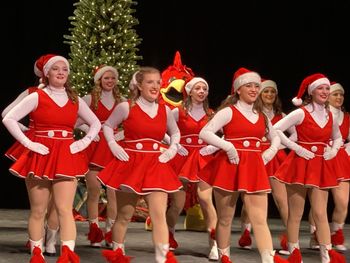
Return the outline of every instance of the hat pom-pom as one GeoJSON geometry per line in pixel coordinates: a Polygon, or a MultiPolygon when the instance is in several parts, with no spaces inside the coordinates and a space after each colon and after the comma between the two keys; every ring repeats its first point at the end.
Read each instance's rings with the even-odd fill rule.
{"type": "Polygon", "coordinates": [[[302,104],[302,99],[300,98],[295,97],[292,99],[292,103],[296,106],[301,106],[302,104]]]}

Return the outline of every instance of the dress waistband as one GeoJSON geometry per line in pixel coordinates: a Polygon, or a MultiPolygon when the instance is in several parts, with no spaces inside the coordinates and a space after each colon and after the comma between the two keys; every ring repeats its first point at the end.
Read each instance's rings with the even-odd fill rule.
{"type": "Polygon", "coordinates": [[[242,138],[226,138],[226,140],[232,143],[238,152],[239,151],[248,151],[261,152],[261,141],[259,138],[253,137],[244,137],[242,138]]]}
{"type": "Polygon", "coordinates": [[[152,153],[157,152],[161,152],[165,151],[168,147],[164,144],[159,141],[153,139],[147,138],[145,139],[131,140],[127,140],[123,141],[123,145],[125,150],[140,152],[148,152],[152,153]]]}
{"type": "Polygon", "coordinates": [[[183,146],[188,147],[203,147],[207,145],[202,139],[200,139],[198,134],[191,134],[187,135],[181,136],[180,140],[180,144],[183,146]]]}
{"type": "Polygon", "coordinates": [[[38,137],[42,137],[56,139],[72,139],[73,137],[73,132],[65,130],[35,130],[35,136],[38,137]]]}
{"type": "Polygon", "coordinates": [[[297,143],[308,150],[312,152],[317,156],[323,156],[324,152],[328,149],[326,148],[330,146],[325,143],[321,142],[306,142],[298,141],[297,143]]]}

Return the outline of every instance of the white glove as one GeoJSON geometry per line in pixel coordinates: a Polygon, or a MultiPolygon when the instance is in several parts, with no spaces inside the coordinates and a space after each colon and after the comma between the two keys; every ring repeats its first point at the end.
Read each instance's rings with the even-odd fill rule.
{"type": "Polygon", "coordinates": [[[94,142],[98,142],[100,139],[100,137],[98,133],[93,139],[94,142]]]}
{"type": "Polygon", "coordinates": [[[170,147],[161,154],[158,158],[158,160],[162,163],[166,163],[173,158],[174,158],[177,152],[177,149],[176,151],[175,147],[172,146],[170,147]]]}
{"type": "Polygon", "coordinates": [[[270,148],[266,149],[262,154],[262,158],[265,165],[270,161],[272,160],[276,153],[277,152],[270,148]]]}
{"type": "Polygon", "coordinates": [[[123,148],[118,144],[114,141],[110,141],[108,144],[111,151],[115,157],[122,161],[127,161],[129,160],[129,156],[123,148]]]}
{"type": "Polygon", "coordinates": [[[201,148],[199,152],[201,154],[199,155],[205,156],[210,155],[214,153],[220,149],[216,147],[211,145],[207,145],[207,146],[201,148]]]}
{"type": "Polygon", "coordinates": [[[313,159],[315,156],[316,155],[312,152],[299,145],[298,146],[295,150],[296,154],[301,157],[307,160],[313,159]]]}
{"type": "Polygon", "coordinates": [[[234,146],[232,145],[226,152],[227,155],[230,162],[230,163],[237,164],[239,163],[239,158],[238,153],[234,146]]]}
{"type": "Polygon", "coordinates": [[[181,156],[188,156],[189,153],[187,149],[180,144],[178,144],[178,148],[177,153],[181,156]]]}
{"type": "Polygon", "coordinates": [[[332,159],[336,156],[338,151],[335,149],[329,148],[331,149],[328,149],[324,152],[323,156],[324,160],[328,160],[332,159]]]}
{"type": "Polygon", "coordinates": [[[124,135],[124,130],[122,130],[118,131],[118,132],[114,134],[114,138],[117,142],[123,140],[125,138],[124,135]]]}
{"type": "Polygon", "coordinates": [[[80,152],[87,148],[91,142],[91,139],[86,136],[85,137],[72,143],[70,146],[70,152],[73,154],[80,152]]]}
{"type": "Polygon", "coordinates": [[[22,132],[28,131],[30,129],[21,123],[18,123],[19,126],[22,132]]]}
{"type": "Polygon", "coordinates": [[[47,155],[49,152],[49,148],[44,145],[40,143],[34,142],[33,142],[27,138],[25,139],[24,139],[22,143],[25,147],[34,152],[38,153],[42,155],[47,155]]]}

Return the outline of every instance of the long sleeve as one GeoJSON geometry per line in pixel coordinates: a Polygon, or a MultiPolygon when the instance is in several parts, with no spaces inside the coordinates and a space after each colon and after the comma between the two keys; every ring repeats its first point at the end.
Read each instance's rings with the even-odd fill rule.
{"type": "Polygon", "coordinates": [[[36,93],[31,93],[24,98],[5,115],[2,121],[5,126],[14,138],[18,141],[24,145],[26,145],[26,144],[29,140],[26,136],[22,131],[19,124],[19,121],[31,112],[37,108],[38,102],[38,94],[36,93]]]}
{"type": "Polygon", "coordinates": [[[114,129],[118,127],[122,122],[124,120],[128,117],[129,113],[129,103],[127,102],[120,102],[115,108],[109,117],[105,122],[102,127],[103,129],[104,135],[108,143],[114,141],[115,141],[114,136],[114,129]]]}
{"type": "Polygon", "coordinates": [[[3,119],[7,113],[20,102],[26,97],[29,93],[28,89],[27,89],[24,91],[11,103],[3,110],[1,115],[2,117],[3,119]]]}
{"type": "Polygon", "coordinates": [[[180,131],[178,127],[174,117],[174,113],[170,110],[170,108],[166,106],[167,118],[167,134],[169,134],[170,138],[170,147],[174,147],[177,150],[179,142],[180,142],[180,131]]]}
{"type": "Polygon", "coordinates": [[[231,121],[232,116],[232,112],[231,108],[227,107],[226,107],[216,113],[212,119],[204,126],[200,132],[199,137],[205,141],[209,144],[224,150],[227,151],[232,147],[232,144],[226,141],[222,138],[216,135],[216,131],[217,133],[223,127],[231,121]]]}
{"type": "Polygon", "coordinates": [[[79,99],[79,105],[78,116],[81,118],[86,121],[86,122],[89,126],[89,128],[85,137],[86,137],[92,140],[97,135],[101,128],[101,124],[99,120],[95,114],[93,113],[89,107],[85,102],[85,101],[80,98],[79,99]]]}

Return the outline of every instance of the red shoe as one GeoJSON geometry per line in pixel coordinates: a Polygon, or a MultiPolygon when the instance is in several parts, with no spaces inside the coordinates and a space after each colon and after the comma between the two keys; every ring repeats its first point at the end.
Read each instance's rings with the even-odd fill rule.
{"type": "Polygon", "coordinates": [[[64,245],[61,250],[61,256],[57,259],[56,263],[80,263],[80,259],[78,255],[73,251],[70,250],[68,246],[64,245]]]}
{"type": "Polygon", "coordinates": [[[106,258],[107,262],[112,263],[128,263],[131,261],[131,257],[124,255],[122,250],[123,249],[119,248],[118,249],[114,251],[110,250],[104,250],[102,251],[102,255],[106,258]]]}
{"type": "Polygon", "coordinates": [[[88,239],[90,241],[90,245],[93,247],[100,247],[102,246],[101,243],[104,239],[104,235],[102,230],[100,229],[96,223],[91,223],[89,228],[88,239]]]}
{"type": "Polygon", "coordinates": [[[228,256],[224,255],[221,257],[221,263],[233,263],[229,258],[228,256]]]}
{"type": "Polygon", "coordinates": [[[169,231],[169,249],[171,250],[175,250],[178,246],[178,244],[174,237],[173,233],[169,231]]]}
{"type": "Polygon", "coordinates": [[[111,248],[112,246],[112,231],[109,231],[105,233],[104,237],[106,246],[111,248]]]}
{"type": "Polygon", "coordinates": [[[328,251],[330,258],[330,263],[346,263],[346,259],[345,259],[344,255],[343,255],[339,253],[334,250],[330,250],[328,251]]]}
{"type": "Polygon", "coordinates": [[[280,257],[276,254],[274,256],[274,262],[277,263],[301,263],[302,261],[302,257],[299,249],[295,248],[292,253],[288,258],[289,259],[284,259],[280,257]]]}
{"type": "Polygon", "coordinates": [[[145,230],[152,231],[153,227],[150,216],[147,216],[146,220],[145,221],[145,230]]]}
{"type": "Polygon", "coordinates": [[[46,263],[46,262],[42,254],[42,252],[40,248],[38,247],[34,247],[33,251],[32,255],[33,254],[30,260],[30,263],[46,263]]]}
{"type": "Polygon", "coordinates": [[[247,229],[245,229],[238,242],[238,243],[241,248],[248,249],[250,250],[252,248],[251,244],[252,246],[252,240],[250,235],[250,231],[247,229]]]}
{"type": "Polygon", "coordinates": [[[290,253],[288,249],[287,238],[287,237],[286,233],[282,233],[279,238],[280,238],[280,242],[281,250],[280,250],[277,252],[283,255],[290,255],[290,253]]]}
{"type": "Polygon", "coordinates": [[[335,248],[337,250],[342,251],[346,251],[347,249],[344,245],[345,241],[345,237],[344,236],[343,231],[344,230],[340,229],[336,231],[336,232],[331,235],[331,240],[332,244],[335,248]]]}
{"type": "Polygon", "coordinates": [[[178,262],[176,258],[173,253],[169,251],[166,256],[166,260],[165,263],[178,263],[178,262]]]}

